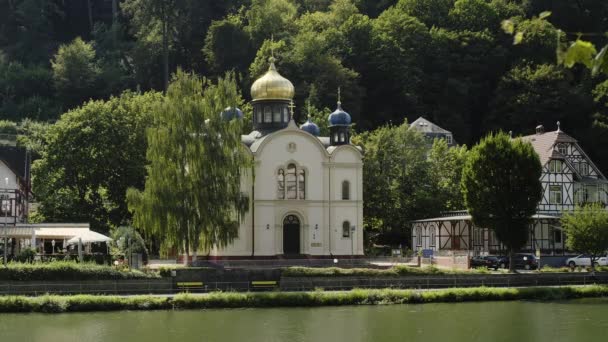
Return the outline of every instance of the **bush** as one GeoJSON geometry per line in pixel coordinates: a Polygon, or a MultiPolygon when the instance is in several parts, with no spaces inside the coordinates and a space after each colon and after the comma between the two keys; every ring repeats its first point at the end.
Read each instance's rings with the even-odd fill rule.
{"type": "Polygon", "coordinates": [[[385,289],[381,290],[367,290],[359,289],[341,292],[277,292],[255,293],[217,292],[202,296],[179,294],[174,297],[146,296],[123,297],[119,296],[100,296],[88,295],[27,297],[21,296],[0,296],[0,312],[42,312],[46,313],[125,310],[207,309],[212,308],[277,307],[301,307],[324,306],[392,304],[412,304],[442,302],[501,301],[516,300],[560,300],[590,297],[608,297],[608,286],[593,285],[584,287],[516,288],[488,288],[484,287],[435,290],[426,291],[385,289]]]}
{"type": "Polygon", "coordinates": [[[109,266],[93,264],[94,263],[78,263],[67,261],[56,261],[48,263],[9,263],[7,268],[0,268],[0,280],[23,281],[31,281],[46,280],[50,281],[57,280],[106,280],[129,279],[154,278],[159,278],[158,274],[154,273],[147,274],[143,272],[135,270],[131,270],[121,271],[109,266]]]}
{"type": "Polygon", "coordinates": [[[563,267],[557,267],[557,268],[546,265],[540,269],[541,274],[542,273],[564,273],[571,272],[571,270],[570,268],[565,266],[563,267]]]}
{"type": "Polygon", "coordinates": [[[387,269],[353,268],[348,269],[335,267],[323,268],[291,267],[284,269],[282,275],[289,277],[321,277],[344,276],[373,277],[384,277],[407,276],[418,275],[422,276],[433,275],[462,274],[486,274],[490,272],[486,269],[458,270],[448,270],[440,269],[434,266],[422,267],[424,268],[401,265],[387,269]]]}
{"type": "Polygon", "coordinates": [[[20,262],[25,262],[30,263],[33,261],[37,251],[31,248],[24,248],[19,254],[16,259],[20,262]]]}

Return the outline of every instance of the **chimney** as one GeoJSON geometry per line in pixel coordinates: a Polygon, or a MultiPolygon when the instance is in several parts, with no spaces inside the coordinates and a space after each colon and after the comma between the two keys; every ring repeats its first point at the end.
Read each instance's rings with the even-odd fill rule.
{"type": "Polygon", "coordinates": [[[540,134],[538,135],[545,133],[545,130],[543,125],[538,125],[536,128],[536,134],[540,134]]]}

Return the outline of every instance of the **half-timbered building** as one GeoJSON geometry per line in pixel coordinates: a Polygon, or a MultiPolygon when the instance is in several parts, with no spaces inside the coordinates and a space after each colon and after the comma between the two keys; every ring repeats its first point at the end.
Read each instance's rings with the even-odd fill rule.
{"type": "MultiPolygon", "coordinates": [[[[565,252],[564,237],[560,224],[560,218],[563,212],[572,210],[578,205],[589,203],[602,203],[605,207],[608,203],[608,181],[599,169],[582,149],[577,140],[562,131],[558,122],[557,130],[546,133],[543,126],[537,126],[535,134],[518,138],[530,142],[540,158],[543,170],[541,177],[543,196],[537,211],[530,224],[528,244],[524,247],[525,252],[540,250],[542,254],[553,255],[565,252]]],[[[475,254],[497,253],[503,249],[491,229],[475,226],[467,212],[448,213],[440,217],[414,221],[412,225],[412,245],[414,250],[452,251],[457,250],[471,251],[475,254]]]]}

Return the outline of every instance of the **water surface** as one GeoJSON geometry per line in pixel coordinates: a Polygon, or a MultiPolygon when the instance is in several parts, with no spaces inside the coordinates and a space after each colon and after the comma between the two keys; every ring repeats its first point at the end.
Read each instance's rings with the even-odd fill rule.
{"type": "Polygon", "coordinates": [[[584,299],[572,301],[548,303],[526,302],[497,302],[411,305],[327,307],[320,308],[239,309],[184,311],[126,312],[49,314],[0,314],[0,341],[63,342],[111,342],[118,341],[141,342],[168,341],[176,342],[191,341],[219,341],[223,342],[262,341],[268,342],[277,341],[346,341],[350,342],[367,341],[449,341],[453,342],[488,341],[528,341],[547,342],[570,341],[608,341],[608,299],[584,299]]]}

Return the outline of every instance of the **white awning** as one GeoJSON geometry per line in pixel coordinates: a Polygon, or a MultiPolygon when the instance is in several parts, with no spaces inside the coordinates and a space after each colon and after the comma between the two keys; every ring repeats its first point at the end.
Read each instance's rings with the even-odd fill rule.
{"type": "Polygon", "coordinates": [[[80,240],[82,243],[86,243],[107,242],[112,241],[112,239],[106,236],[96,232],[92,231],[87,231],[73,237],[67,241],[68,246],[69,245],[74,244],[78,244],[80,240]]]}

